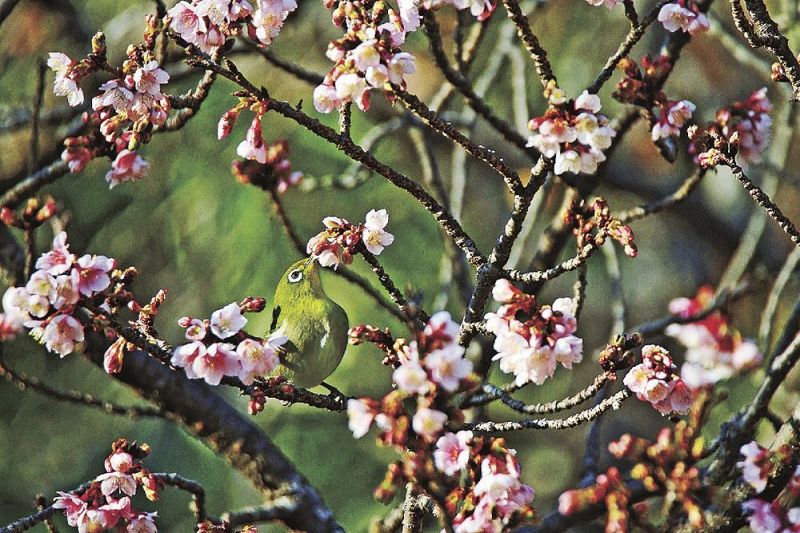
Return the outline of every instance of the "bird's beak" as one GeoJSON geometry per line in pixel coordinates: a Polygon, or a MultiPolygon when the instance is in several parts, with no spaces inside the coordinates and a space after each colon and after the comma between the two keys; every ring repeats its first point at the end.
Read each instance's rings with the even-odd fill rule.
{"type": "Polygon", "coordinates": [[[316,259],[312,256],[308,258],[304,265],[304,268],[306,268],[316,259]]]}

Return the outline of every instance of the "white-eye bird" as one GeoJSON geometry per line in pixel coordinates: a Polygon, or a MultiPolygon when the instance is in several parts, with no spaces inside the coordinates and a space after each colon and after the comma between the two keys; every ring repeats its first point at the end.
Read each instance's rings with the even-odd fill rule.
{"type": "Polygon", "coordinates": [[[272,325],[273,334],[286,336],[288,340],[282,347],[278,372],[298,387],[307,388],[319,385],[338,367],[347,346],[348,336],[348,319],[344,310],[327,296],[322,286],[317,262],[312,259],[303,259],[293,264],[280,279],[274,295],[272,325]]]}

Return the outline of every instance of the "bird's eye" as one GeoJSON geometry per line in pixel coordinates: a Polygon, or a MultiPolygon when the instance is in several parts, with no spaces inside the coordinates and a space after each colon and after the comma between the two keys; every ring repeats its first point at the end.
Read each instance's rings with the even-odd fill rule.
{"type": "Polygon", "coordinates": [[[296,283],[302,280],[303,276],[303,274],[301,270],[300,269],[296,269],[292,271],[288,274],[288,279],[290,283],[296,283]]]}

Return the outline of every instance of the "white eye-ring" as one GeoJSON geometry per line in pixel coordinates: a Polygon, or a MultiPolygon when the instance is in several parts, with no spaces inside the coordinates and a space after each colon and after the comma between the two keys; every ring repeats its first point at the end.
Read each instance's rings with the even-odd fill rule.
{"type": "Polygon", "coordinates": [[[296,269],[292,271],[288,274],[288,279],[290,283],[296,283],[302,280],[303,276],[303,274],[301,270],[300,269],[296,269]]]}

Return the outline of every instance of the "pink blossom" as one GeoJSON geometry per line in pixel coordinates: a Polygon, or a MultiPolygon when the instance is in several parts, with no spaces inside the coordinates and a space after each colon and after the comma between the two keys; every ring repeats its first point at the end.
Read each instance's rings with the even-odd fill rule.
{"type": "Polygon", "coordinates": [[[117,155],[112,165],[112,169],[106,174],[105,178],[108,183],[110,189],[121,183],[139,180],[145,177],[149,174],[150,167],[149,163],[136,152],[128,149],[123,149],[117,155]]]}
{"type": "Polygon", "coordinates": [[[428,379],[427,374],[417,363],[409,363],[407,364],[402,364],[394,370],[392,378],[397,385],[398,389],[409,394],[417,394],[422,395],[427,393],[430,389],[431,385],[428,379]]]}
{"type": "Polygon", "coordinates": [[[241,367],[241,371],[239,377],[245,385],[249,385],[254,381],[255,377],[268,375],[280,362],[278,354],[274,347],[268,343],[263,342],[251,339],[245,339],[236,347],[236,352],[240,359],[241,367]]]}
{"type": "Polygon", "coordinates": [[[168,83],[169,79],[169,74],[159,67],[158,61],[150,61],[136,70],[133,76],[136,89],[143,93],[147,93],[156,98],[162,98],[160,85],[168,83]]]}
{"type": "Polygon", "coordinates": [[[195,341],[190,343],[179,346],[174,349],[170,363],[174,366],[179,367],[183,367],[188,378],[195,379],[202,377],[197,375],[193,368],[194,361],[199,357],[205,356],[206,346],[201,342],[195,341]]]}
{"type": "Polygon", "coordinates": [[[178,32],[182,38],[191,43],[197,42],[197,34],[204,33],[207,29],[204,19],[196,13],[195,8],[189,2],[181,1],[168,11],[168,16],[172,19],[170,24],[174,30],[178,32]]]}
{"type": "Polygon", "coordinates": [[[105,91],[92,99],[92,108],[97,111],[105,107],[111,107],[118,113],[122,113],[126,112],[130,109],[134,99],[134,93],[119,80],[114,79],[106,82],[99,87],[99,89],[105,91]]]}
{"type": "Polygon", "coordinates": [[[207,348],[203,354],[199,354],[192,363],[192,369],[196,377],[204,379],[209,385],[219,385],[224,375],[231,376],[238,375],[241,370],[241,364],[238,357],[235,352],[235,347],[229,343],[214,343],[207,348]]]}
{"type": "Polygon", "coordinates": [[[583,340],[573,335],[567,335],[557,340],[553,348],[553,352],[557,362],[561,363],[566,368],[571,369],[573,364],[582,362],[582,358],[583,340]]]}
{"type": "Polygon", "coordinates": [[[349,399],[347,405],[348,427],[352,431],[354,438],[358,439],[366,435],[377,413],[376,410],[368,399],[349,399]]]}
{"type": "Polygon", "coordinates": [[[192,341],[201,341],[205,338],[207,334],[207,330],[206,325],[202,320],[196,319],[189,319],[189,323],[184,327],[186,327],[185,336],[187,340],[192,341]]]}
{"type": "Polygon", "coordinates": [[[256,115],[247,131],[246,138],[237,146],[237,154],[246,159],[255,160],[263,164],[267,163],[267,147],[264,139],[260,116],[256,115]]]}
{"type": "Polygon", "coordinates": [[[56,290],[55,283],[55,279],[50,274],[43,270],[36,270],[30,277],[25,287],[29,294],[40,296],[50,300],[54,299],[56,290]]]}
{"type": "Polygon", "coordinates": [[[642,348],[642,363],[633,367],[623,379],[623,383],[643,401],[647,401],[662,414],[666,414],[674,412],[681,414],[688,412],[693,400],[692,392],[684,381],[674,373],[677,368],[672,362],[668,351],[658,345],[647,345],[642,348]]]}
{"type": "Polygon", "coordinates": [[[74,107],[80,105],[84,99],[83,91],[74,79],[70,77],[72,75],[71,67],[76,63],[64,54],[59,52],[55,53],[51,52],[47,63],[50,68],[56,72],[56,77],[54,81],[54,93],[59,96],[66,96],[70,105],[74,107]]]}
{"type": "Polygon", "coordinates": [[[742,509],[752,513],[748,518],[750,528],[753,533],[773,533],[781,530],[781,518],[776,512],[776,506],[765,500],[755,498],[742,503],[742,509]]]}
{"type": "Polygon", "coordinates": [[[69,253],[66,232],[62,231],[54,236],[52,243],[51,250],[39,257],[35,265],[37,269],[41,269],[54,276],[65,273],[70,268],[75,259],[74,255],[69,253]]]}
{"type": "Polygon", "coordinates": [[[108,273],[116,267],[116,260],[104,256],[92,255],[87,254],[80,257],[75,268],[72,272],[76,279],[74,280],[80,293],[86,296],[91,296],[106,289],[110,284],[110,278],[108,273]]]}
{"type": "Polygon", "coordinates": [[[707,31],[710,26],[709,22],[706,16],[700,12],[694,4],[691,5],[692,9],[685,7],[691,0],[685,2],[672,3],[664,5],[659,12],[658,19],[667,31],[674,32],[679,29],[692,35],[695,35],[707,31]]]}
{"type": "Polygon", "coordinates": [[[390,82],[397,85],[401,85],[405,80],[405,76],[408,74],[413,74],[416,70],[415,61],[414,56],[406,52],[395,53],[389,62],[388,67],[388,74],[390,82]]]}
{"type": "Polygon", "coordinates": [[[112,471],[126,473],[131,469],[134,463],[134,460],[131,454],[118,450],[108,457],[108,461],[106,467],[107,471],[112,471]]]}
{"type": "Polygon", "coordinates": [[[106,496],[112,496],[118,491],[130,496],[135,494],[137,486],[133,476],[120,472],[115,471],[102,474],[95,479],[101,483],[101,491],[106,496]]]}
{"type": "Polygon", "coordinates": [[[364,72],[370,67],[375,67],[381,63],[381,58],[380,53],[376,46],[377,44],[377,39],[370,39],[360,43],[357,47],[350,52],[350,56],[353,60],[356,67],[359,71],[364,72]]]}
{"type": "Polygon", "coordinates": [[[394,240],[394,236],[384,229],[388,223],[388,214],[386,210],[382,209],[377,211],[373,209],[368,212],[366,216],[366,220],[362,234],[362,239],[367,250],[374,255],[380,255],[384,248],[390,245],[394,240]]]}
{"type": "Polygon", "coordinates": [[[453,321],[450,314],[446,311],[439,311],[431,316],[423,331],[424,335],[429,339],[434,339],[446,343],[454,341],[457,337],[459,332],[459,325],[453,321]]]}
{"type": "Polygon", "coordinates": [[[92,522],[96,522],[106,529],[110,529],[114,527],[120,519],[127,520],[132,516],[130,498],[126,496],[118,500],[114,500],[113,498],[107,497],[108,503],[96,509],[90,509],[88,512],[89,517],[92,522]]]}
{"type": "Polygon", "coordinates": [[[282,2],[276,1],[262,1],[253,13],[252,18],[253,25],[256,29],[256,38],[264,45],[269,45],[275,37],[279,34],[289,10],[286,10],[282,2]]]}
{"type": "Polygon", "coordinates": [[[454,343],[440,349],[434,350],[427,355],[424,360],[424,364],[431,372],[432,379],[446,390],[452,392],[458,389],[462,379],[467,377],[472,371],[472,363],[464,357],[464,348],[454,343]]]}
{"type": "Polygon", "coordinates": [[[470,455],[470,446],[473,436],[472,431],[460,431],[455,434],[450,432],[446,433],[436,441],[436,449],[433,453],[434,461],[436,468],[448,475],[454,475],[466,466],[470,455]]]}
{"type": "Polygon", "coordinates": [[[61,152],[61,159],[68,164],[70,173],[77,173],[83,170],[86,166],[94,157],[93,153],[88,149],[82,146],[69,146],[61,152]]]}
{"type": "Polygon", "coordinates": [[[240,113],[239,108],[234,108],[225,112],[219,120],[217,128],[217,135],[219,140],[222,140],[230,134],[240,113]]]}
{"type": "Polygon", "coordinates": [[[736,466],[742,470],[742,478],[755,489],[756,493],[762,493],[766,486],[771,468],[769,451],[761,446],[754,440],[740,447],[740,453],[744,458],[744,460],[737,462],[736,466]]]}
{"type": "Polygon", "coordinates": [[[412,428],[419,436],[432,438],[442,430],[447,419],[447,415],[440,411],[424,407],[417,409],[412,420],[412,428]]]}
{"type": "Polygon", "coordinates": [[[322,84],[315,88],[313,95],[313,101],[316,110],[321,113],[328,113],[340,107],[343,103],[341,98],[337,94],[335,87],[330,85],[322,84]]]}
{"type": "Polygon", "coordinates": [[[87,503],[74,494],[58,491],[59,496],[54,499],[53,508],[62,509],[66,516],[68,524],[73,527],[78,527],[80,533],[88,532],[89,518],[87,513],[88,509],[87,503]]]}
{"type": "Polygon", "coordinates": [[[248,322],[247,318],[243,316],[237,303],[233,302],[220,309],[213,312],[210,321],[210,328],[213,334],[221,339],[225,339],[234,335],[240,331],[248,322]]]}
{"type": "Polygon", "coordinates": [[[44,329],[42,338],[45,343],[48,350],[57,353],[62,357],[66,356],[74,350],[74,346],[76,342],[82,342],[84,339],[84,331],[83,327],[76,319],[69,315],[60,314],[53,317],[49,322],[44,329]]]}
{"type": "Polygon", "coordinates": [[[549,345],[540,343],[540,338],[532,335],[529,339],[513,331],[502,331],[497,336],[494,343],[494,349],[498,352],[492,359],[500,361],[500,368],[503,372],[515,374],[515,384],[522,385],[530,381],[540,385],[554,374],[557,364],[555,355],[549,345]]]}
{"type": "Polygon", "coordinates": [[[398,9],[404,32],[409,33],[413,32],[419,28],[421,19],[419,12],[418,2],[415,0],[398,0],[398,9]]]}
{"type": "Polygon", "coordinates": [[[496,281],[492,291],[492,294],[495,301],[502,303],[507,303],[511,302],[515,295],[521,292],[511,282],[503,278],[501,278],[496,281]]]}
{"type": "Polygon", "coordinates": [[[125,533],[157,533],[157,529],[154,520],[158,513],[152,512],[154,513],[144,513],[136,516],[130,520],[125,533]]]}
{"type": "Polygon", "coordinates": [[[343,102],[353,102],[363,111],[367,111],[369,107],[368,87],[364,78],[357,74],[353,73],[348,73],[338,77],[335,82],[336,96],[343,102]]]}

